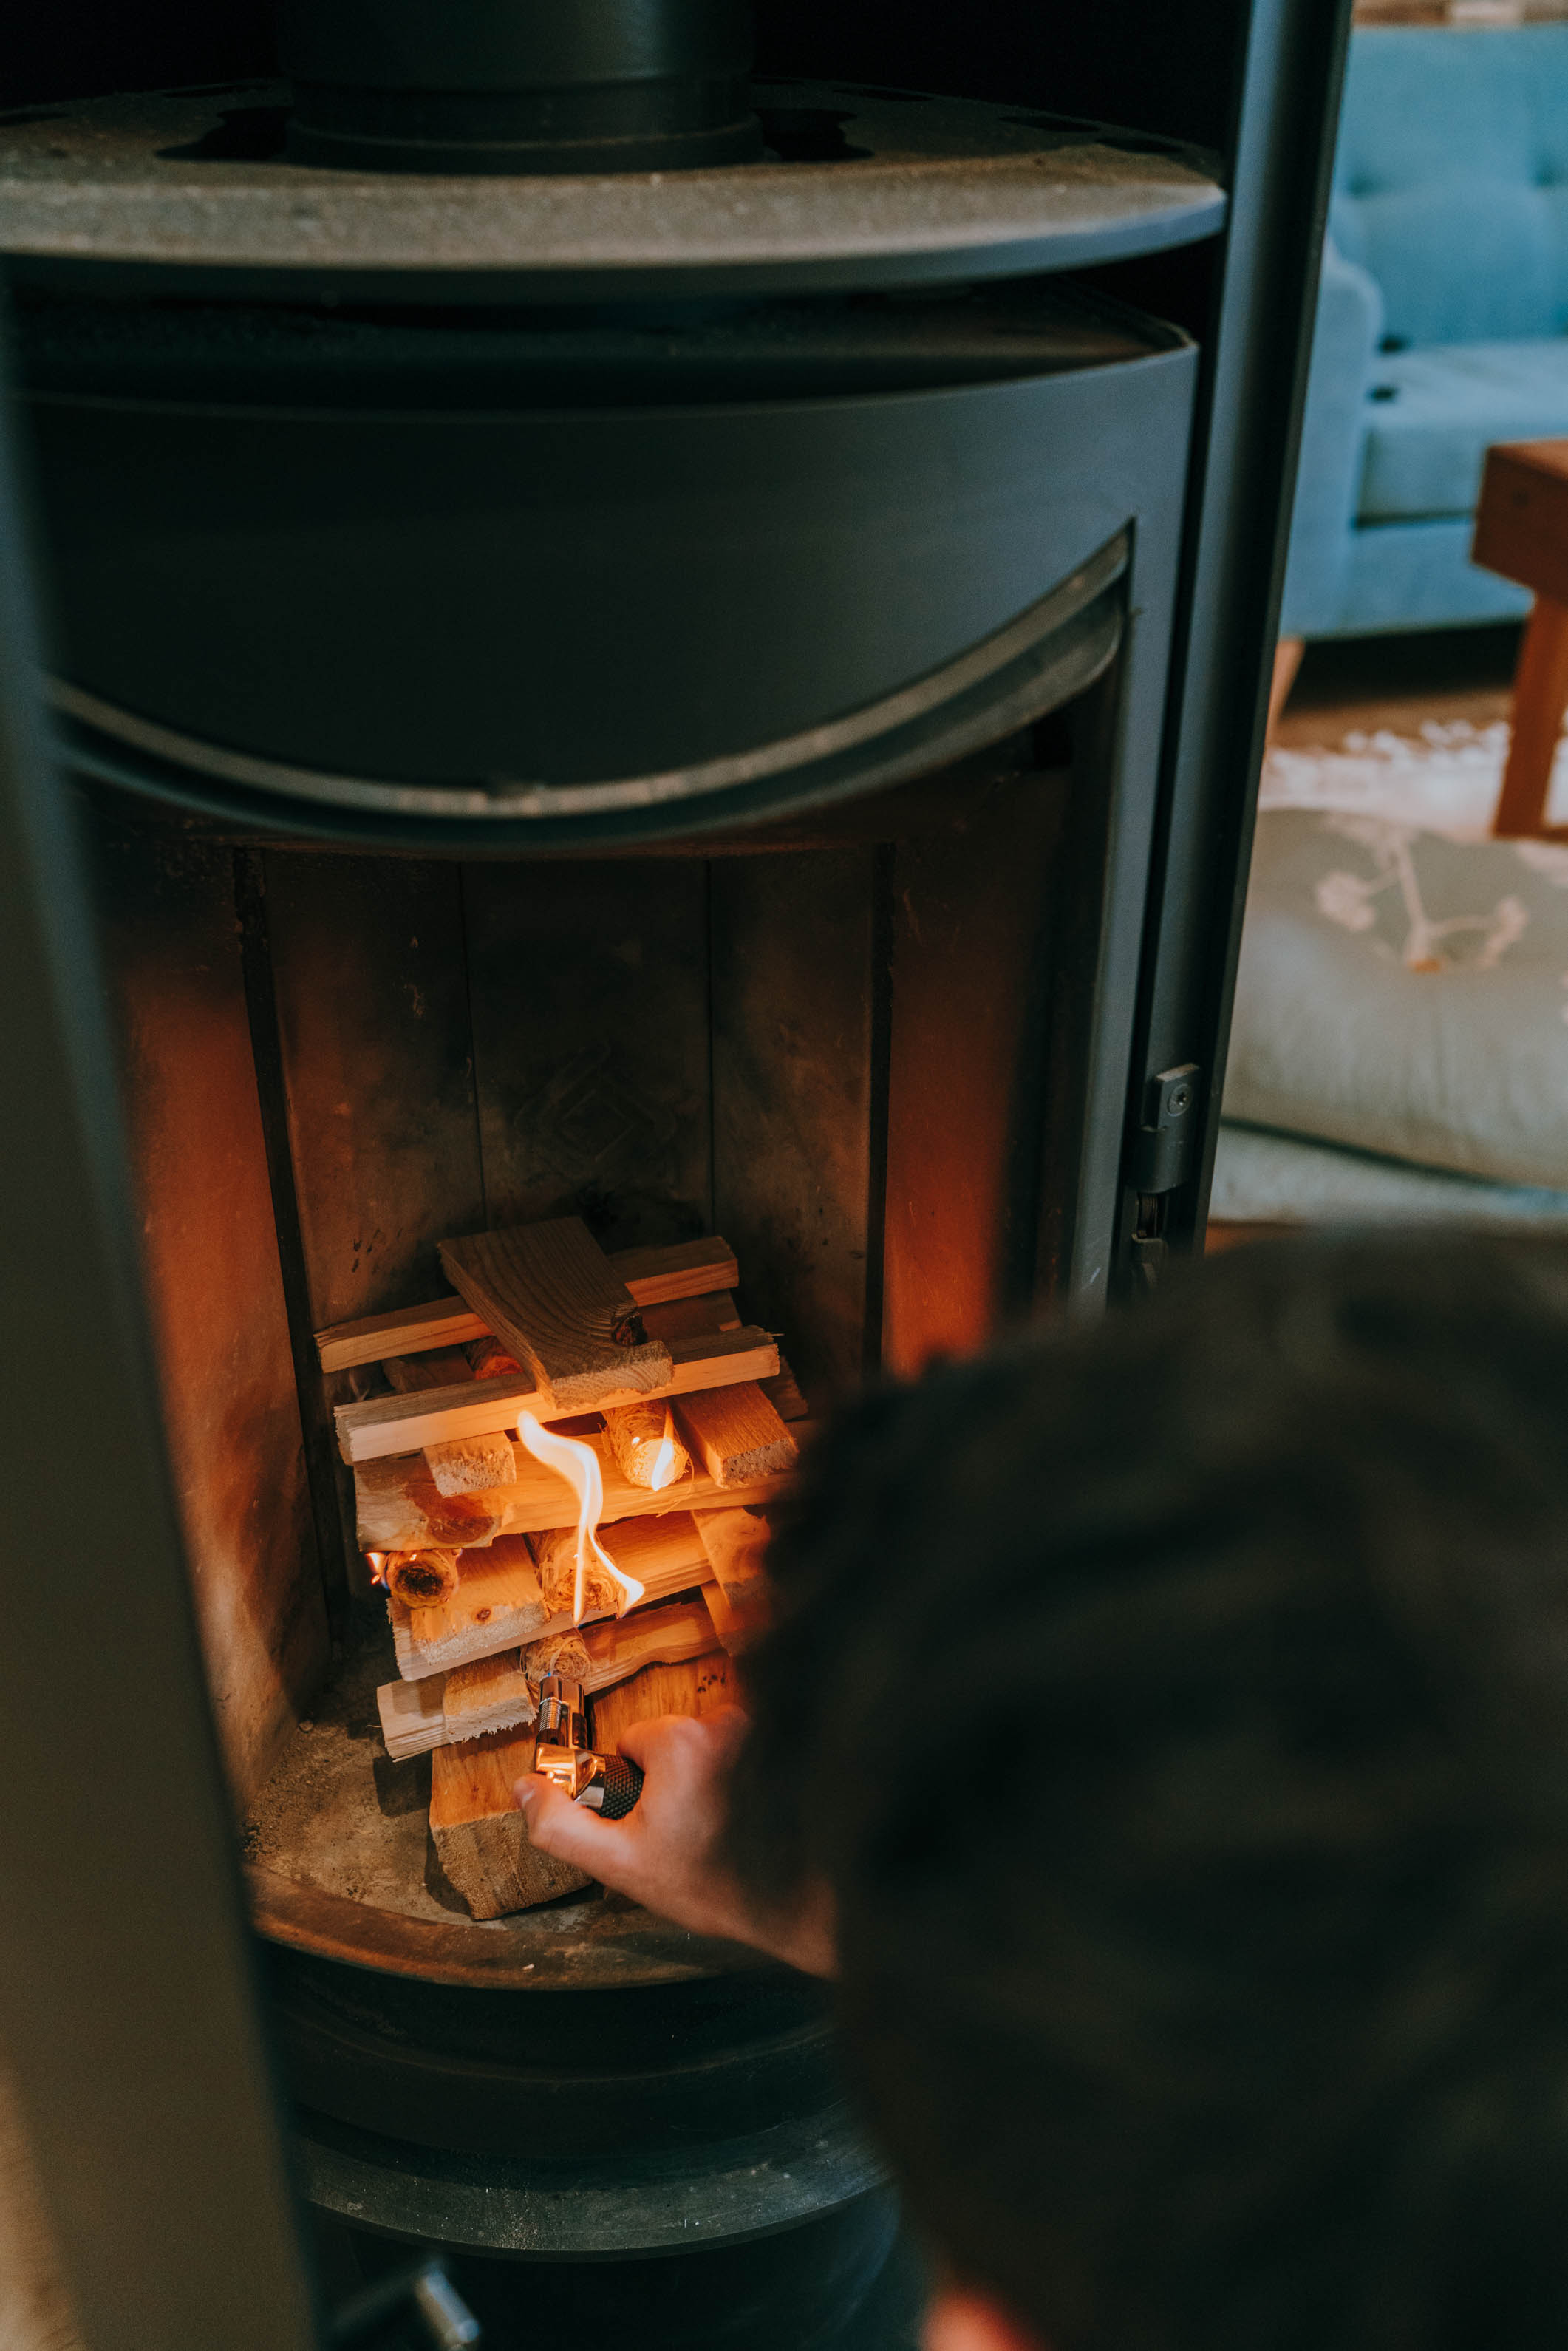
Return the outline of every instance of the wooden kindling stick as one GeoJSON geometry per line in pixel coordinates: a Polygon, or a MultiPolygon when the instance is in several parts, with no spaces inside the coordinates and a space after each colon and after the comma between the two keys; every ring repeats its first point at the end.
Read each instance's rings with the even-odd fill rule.
{"type": "Polygon", "coordinates": [[[601,1416],[614,1458],[630,1482],[647,1490],[662,1491],[684,1476],[689,1465],[689,1454],[676,1434],[671,1406],[657,1401],[606,1410],[601,1416]]]}

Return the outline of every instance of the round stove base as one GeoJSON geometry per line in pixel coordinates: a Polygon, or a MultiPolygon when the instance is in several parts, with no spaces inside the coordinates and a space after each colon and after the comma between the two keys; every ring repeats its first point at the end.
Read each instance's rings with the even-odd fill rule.
{"type": "MultiPolygon", "coordinates": [[[[319,2211],[352,2227],[454,2249],[538,2260],[604,2262],[740,2245],[851,2211],[885,2188],[885,2174],[841,2105],[741,2137],[588,2163],[555,2160],[544,2141],[538,2158],[462,2156],[361,2132],[305,2109],[296,2112],[296,2171],[308,2201],[319,2211]]],[[[861,2218],[868,2228],[880,2224],[869,2207],[861,2218]]]]}

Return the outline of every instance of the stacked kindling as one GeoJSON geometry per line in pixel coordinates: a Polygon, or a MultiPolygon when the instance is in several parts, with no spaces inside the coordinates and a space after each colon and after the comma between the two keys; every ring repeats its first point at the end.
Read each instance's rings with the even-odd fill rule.
{"type": "Polygon", "coordinates": [[[491,1917],[559,1896],[586,1881],[530,1847],[510,1787],[531,1765],[538,1684],[545,1673],[564,1672],[595,1695],[598,1739],[654,1711],[705,1712],[731,1697],[727,1658],[758,1626],[767,1505],[789,1482],[805,1405],[769,1332],[743,1325],[732,1294],[739,1269],[722,1238],[606,1255],[577,1217],[442,1243],[442,1261],[457,1294],[318,1333],[324,1372],[380,1364],[386,1389],[335,1410],[340,1450],[354,1474],[358,1538],[386,1587],[398,1676],[378,1692],[382,1735],[394,1761],[433,1750],[431,1830],[442,1868],[476,1917],[491,1917]],[[605,1498],[597,1540],[619,1574],[643,1587],[635,1606],[615,1618],[624,1590],[600,1566],[586,1579],[581,1625],[574,1623],[578,1501],[570,1484],[518,1440],[523,1416],[591,1451],[605,1498]]]}

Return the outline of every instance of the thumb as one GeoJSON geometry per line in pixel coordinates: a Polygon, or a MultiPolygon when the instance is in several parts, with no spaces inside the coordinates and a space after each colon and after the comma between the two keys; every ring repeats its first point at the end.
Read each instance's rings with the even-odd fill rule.
{"type": "Polygon", "coordinates": [[[514,1802],[523,1813],[530,1843],[543,1852],[570,1864],[612,1886],[615,1885],[617,1858],[625,1862],[624,1831],[578,1804],[540,1773],[528,1773],[514,1783],[514,1802]]]}

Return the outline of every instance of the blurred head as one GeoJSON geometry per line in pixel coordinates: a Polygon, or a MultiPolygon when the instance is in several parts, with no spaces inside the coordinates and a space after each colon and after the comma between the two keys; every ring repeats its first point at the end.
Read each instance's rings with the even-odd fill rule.
{"type": "Polygon", "coordinates": [[[843,2020],[859,2086],[914,2211],[956,2283],[934,2324],[944,2351],[1558,2351],[1568,2335],[1568,1251],[1529,1240],[1375,1237],[1258,1246],[1173,1279],[1155,1300],[1089,1329],[1062,1329],[864,1403],[821,1441],[774,1553],[779,1619],[752,1661],[754,1724],[734,1782],[731,1846],[753,1892],[778,1900],[822,1873],[838,1902],[843,2020]]]}

